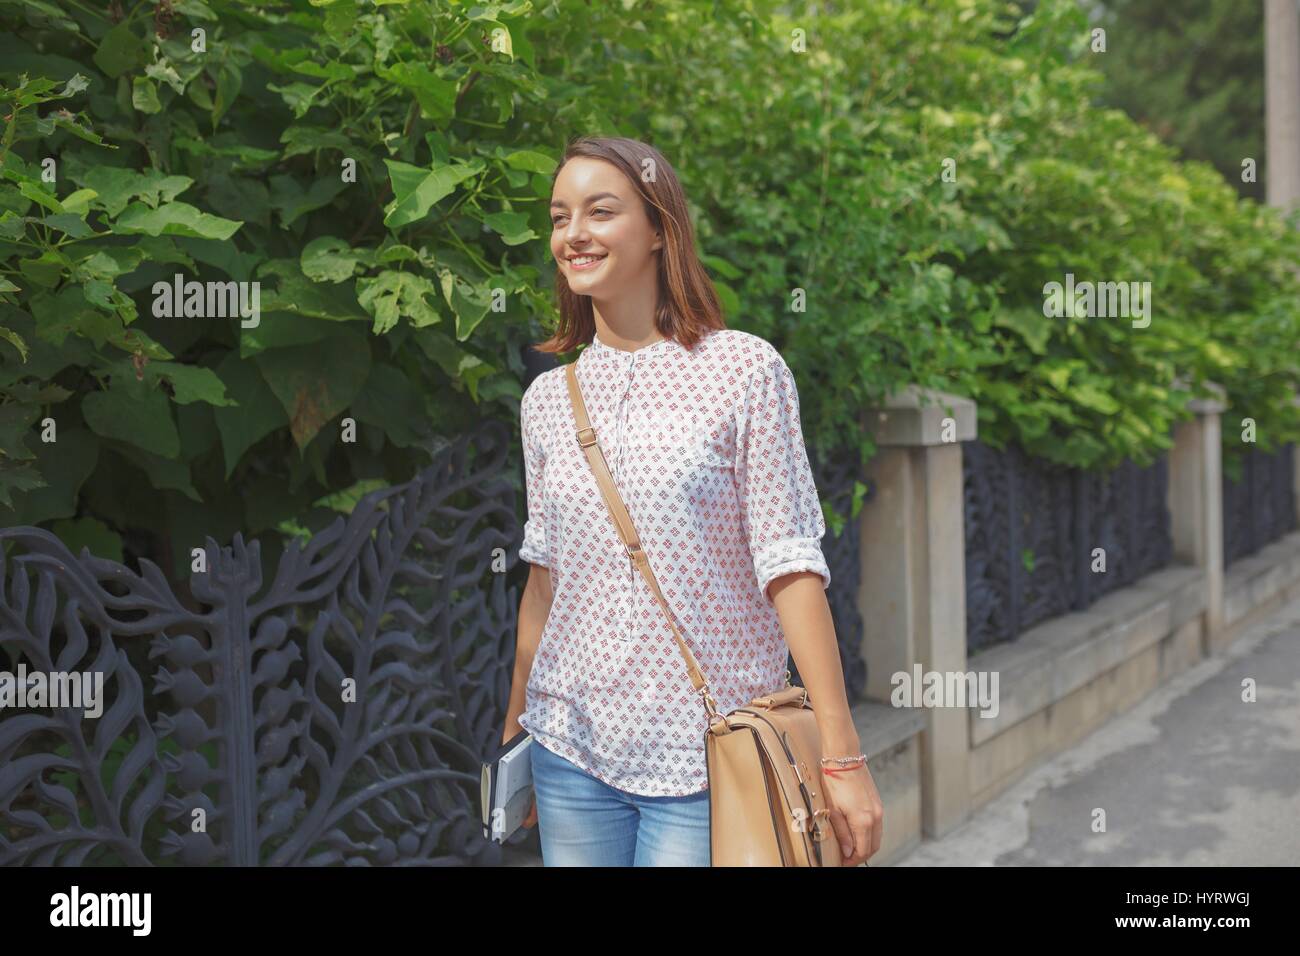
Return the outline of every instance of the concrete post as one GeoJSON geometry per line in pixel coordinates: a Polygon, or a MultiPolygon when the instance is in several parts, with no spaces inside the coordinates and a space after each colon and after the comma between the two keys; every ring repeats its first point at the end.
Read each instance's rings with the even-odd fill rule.
{"type": "Polygon", "coordinates": [[[1198,566],[1205,575],[1206,603],[1202,633],[1202,654],[1208,656],[1217,647],[1224,628],[1224,573],[1221,418],[1225,408],[1222,389],[1211,384],[1219,399],[1196,399],[1188,404],[1195,417],[1175,426],[1174,445],[1170,452],[1168,502],[1174,558],[1198,566]]]}
{"type": "MultiPolygon", "coordinates": [[[[889,703],[895,673],[911,675],[917,663],[923,672],[966,673],[964,504],[961,442],[976,438],[976,404],[968,399],[909,387],[888,398],[880,408],[867,411],[863,424],[874,436],[880,451],[869,465],[867,477],[875,484],[877,497],[862,513],[863,560],[859,599],[866,624],[863,651],[868,667],[867,697],[889,703]]],[[[970,816],[968,708],[929,708],[921,741],[922,831],[929,836],[942,836],[970,816]]]]}
{"type": "Polygon", "coordinates": [[[1267,148],[1266,193],[1268,204],[1288,210],[1300,202],[1300,15],[1296,0],[1265,0],[1265,96],[1267,148]]]}

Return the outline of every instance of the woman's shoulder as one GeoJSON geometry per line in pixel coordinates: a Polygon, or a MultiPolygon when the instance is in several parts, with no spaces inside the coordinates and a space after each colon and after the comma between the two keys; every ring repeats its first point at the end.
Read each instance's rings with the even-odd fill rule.
{"type": "Polygon", "coordinates": [[[564,375],[565,364],[561,364],[544,371],[537,375],[526,388],[521,399],[521,409],[526,407],[530,410],[546,403],[555,396],[557,386],[561,385],[560,377],[564,375]]]}
{"type": "Polygon", "coordinates": [[[712,351],[730,354],[741,360],[756,360],[769,361],[774,357],[779,357],[779,351],[767,340],[751,332],[733,328],[713,329],[700,342],[712,351]]]}
{"type": "Polygon", "coordinates": [[[726,328],[713,330],[702,341],[721,366],[741,380],[746,380],[759,369],[779,368],[785,362],[776,347],[760,336],[743,330],[726,328]]]}

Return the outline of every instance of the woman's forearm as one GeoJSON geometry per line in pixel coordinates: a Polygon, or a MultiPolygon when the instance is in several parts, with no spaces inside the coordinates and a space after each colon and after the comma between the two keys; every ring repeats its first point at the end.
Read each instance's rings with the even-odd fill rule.
{"type": "Polygon", "coordinates": [[[820,574],[807,571],[784,575],[772,581],[768,589],[776,609],[792,656],[814,707],[824,756],[844,756],[860,753],[860,740],[849,708],[833,621],[820,574]]]}

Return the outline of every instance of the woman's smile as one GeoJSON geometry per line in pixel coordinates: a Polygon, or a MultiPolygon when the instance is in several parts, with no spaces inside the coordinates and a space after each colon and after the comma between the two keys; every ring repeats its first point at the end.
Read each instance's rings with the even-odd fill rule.
{"type": "Polygon", "coordinates": [[[607,258],[607,254],[598,256],[590,255],[582,255],[573,257],[567,260],[571,269],[575,271],[589,271],[599,267],[602,262],[607,258]]]}

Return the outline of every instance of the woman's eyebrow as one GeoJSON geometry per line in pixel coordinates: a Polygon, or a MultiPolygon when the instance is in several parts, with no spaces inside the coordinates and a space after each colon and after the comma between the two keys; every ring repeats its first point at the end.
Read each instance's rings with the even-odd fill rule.
{"type": "MultiPolygon", "coordinates": [[[[606,198],[621,202],[621,198],[616,195],[608,192],[604,192],[591,195],[584,200],[584,204],[589,204],[597,200],[606,198]]],[[[562,200],[556,199],[550,203],[551,208],[564,207],[568,206],[562,200]]]]}

